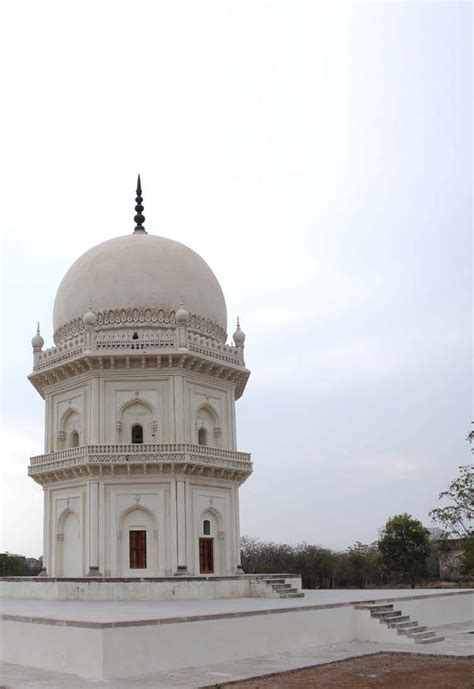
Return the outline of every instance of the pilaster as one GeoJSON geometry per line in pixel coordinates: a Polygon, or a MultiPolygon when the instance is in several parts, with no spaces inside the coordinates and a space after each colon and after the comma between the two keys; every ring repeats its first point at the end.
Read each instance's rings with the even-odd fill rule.
{"type": "Polygon", "coordinates": [[[43,503],[44,507],[43,512],[43,566],[39,575],[40,576],[49,576],[50,572],[49,559],[49,540],[50,504],[49,488],[45,487],[43,489],[43,503]]]}
{"type": "Polygon", "coordinates": [[[89,484],[89,526],[90,530],[89,537],[89,545],[90,549],[89,556],[89,567],[88,576],[101,576],[99,569],[99,481],[91,481],[89,484]]]}
{"type": "Polygon", "coordinates": [[[176,374],[174,377],[174,393],[175,397],[174,400],[175,432],[175,443],[182,443],[186,441],[185,434],[184,409],[184,394],[185,380],[183,375],[176,374]]]}
{"type": "Polygon", "coordinates": [[[90,385],[89,421],[90,444],[98,444],[99,442],[99,377],[91,378],[90,385]]]}
{"type": "Polygon", "coordinates": [[[187,574],[186,541],[186,480],[175,480],[176,494],[176,504],[177,526],[177,564],[176,575],[187,574]]]}

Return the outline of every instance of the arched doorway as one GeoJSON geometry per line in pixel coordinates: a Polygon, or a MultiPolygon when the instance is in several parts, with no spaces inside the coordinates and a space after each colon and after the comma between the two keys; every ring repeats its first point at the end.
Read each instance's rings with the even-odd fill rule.
{"type": "Polygon", "coordinates": [[[82,544],[80,536],[80,521],[78,516],[70,510],[67,510],[62,516],[59,521],[58,530],[58,561],[60,576],[65,577],[78,577],[82,576],[82,544]]]}
{"type": "Polygon", "coordinates": [[[220,551],[219,532],[219,525],[220,519],[214,511],[208,510],[201,517],[199,528],[198,550],[199,566],[199,573],[204,575],[209,574],[217,574],[221,571],[220,562],[221,555],[220,551]]]}
{"type": "Polygon", "coordinates": [[[120,576],[156,576],[158,569],[158,544],[155,538],[156,528],[155,519],[153,515],[148,509],[138,506],[125,511],[121,519],[120,528],[119,567],[120,576]]]}

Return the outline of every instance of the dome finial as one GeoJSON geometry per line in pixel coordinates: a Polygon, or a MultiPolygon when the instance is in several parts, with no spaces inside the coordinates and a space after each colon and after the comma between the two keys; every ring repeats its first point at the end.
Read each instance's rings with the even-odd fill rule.
{"type": "Polygon", "coordinates": [[[41,335],[40,332],[40,324],[38,321],[37,326],[36,335],[33,337],[31,342],[33,349],[33,351],[37,353],[40,352],[44,344],[44,340],[41,335]]]}
{"type": "Polygon", "coordinates": [[[140,174],[138,174],[136,194],[136,204],[135,208],[136,214],[134,217],[134,221],[137,223],[133,233],[147,233],[143,225],[146,217],[142,214],[144,209],[142,202],[143,202],[141,185],[140,174]]]}
{"type": "Polygon", "coordinates": [[[235,344],[237,347],[241,346],[241,348],[244,344],[245,340],[245,333],[241,330],[239,317],[237,315],[237,321],[236,330],[233,335],[233,339],[235,344]]]}
{"type": "Polygon", "coordinates": [[[184,304],[183,291],[181,291],[180,294],[179,308],[176,312],[175,317],[176,322],[178,326],[185,326],[188,322],[189,316],[189,312],[185,309],[184,304]]]}

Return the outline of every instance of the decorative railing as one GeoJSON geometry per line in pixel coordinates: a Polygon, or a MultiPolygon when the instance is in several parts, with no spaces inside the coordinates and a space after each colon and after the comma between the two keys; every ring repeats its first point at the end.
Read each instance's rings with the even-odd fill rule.
{"type": "Polygon", "coordinates": [[[247,453],[186,443],[163,443],[161,444],[119,444],[87,445],[75,448],[71,448],[36,456],[30,458],[30,469],[54,467],[65,462],[71,465],[83,463],[123,463],[162,462],[171,463],[201,462],[205,464],[221,464],[238,468],[251,468],[251,455],[247,453]]]}
{"type": "Polygon", "coordinates": [[[172,337],[157,338],[157,337],[138,340],[122,339],[117,339],[109,338],[101,340],[98,339],[96,343],[96,349],[99,351],[106,350],[110,351],[121,350],[126,350],[133,353],[135,351],[145,352],[159,348],[173,348],[175,344],[175,339],[173,335],[172,337]]]}
{"type": "Polygon", "coordinates": [[[59,348],[53,347],[42,352],[38,356],[33,367],[35,371],[45,369],[53,365],[58,365],[74,358],[81,354],[84,350],[84,344],[69,347],[61,346],[59,348]]]}
{"type": "Polygon", "coordinates": [[[86,348],[84,336],[80,336],[71,341],[49,349],[39,352],[35,356],[33,370],[38,371],[67,362],[85,353],[91,357],[108,353],[112,355],[156,354],[169,353],[181,354],[187,352],[202,355],[226,364],[237,365],[242,365],[242,358],[240,350],[236,347],[219,342],[215,340],[191,333],[187,333],[187,341],[185,347],[178,347],[175,333],[168,331],[160,335],[143,335],[136,339],[128,335],[99,337],[95,338],[90,348],[86,348]]]}

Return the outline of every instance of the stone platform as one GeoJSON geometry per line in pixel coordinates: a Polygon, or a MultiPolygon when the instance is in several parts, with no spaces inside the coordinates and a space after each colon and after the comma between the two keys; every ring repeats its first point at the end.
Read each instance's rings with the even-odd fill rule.
{"type": "Polygon", "coordinates": [[[396,602],[396,608],[421,624],[430,626],[466,622],[474,619],[474,590],[448,591],[353,591],[306,591],[305,598],[287,599],[246,598],[221,600],[165,601],[85,601],[3,600],[1,619],[2,660],[16,664],[99,679],[142,675],[259,657],[277,653],[291,653],[304,648],[359,641],[405,644],[413,649],[414,640],[396,635],[397,631],[380,624],[367,609],[358,609],[363,602],[396,602]]]}
{"type": "Polygon", "coordinates": [[[242,598],[287,598],[302,597],[301,588],[301,576],[293,574],[245,575],[231,576],[197,576],[125,578],[90,577],[68,578],[38,577],[10,577],[0,578],[0,599],[20,599],[97,601],[170,600],[188,600],[242,598]]]}

